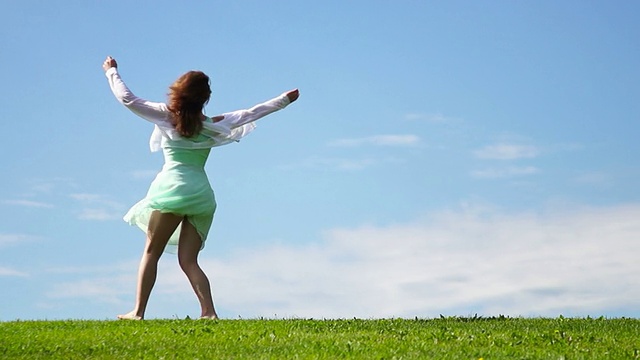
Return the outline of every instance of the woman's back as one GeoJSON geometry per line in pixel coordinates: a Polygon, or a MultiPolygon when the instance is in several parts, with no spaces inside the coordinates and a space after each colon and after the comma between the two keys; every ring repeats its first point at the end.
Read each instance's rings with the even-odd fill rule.
{"type": "MultiPolygon", "coordinates": [[[[168,140],[163,148],[164,159],[165,161],[165,166],[170,163],[176,165],[181,165],[179,164],[194,166],[204,169],[207,160],[211,149],[209,148],[183,148],[180,146],[172,146],[172,141],[168,140]]],[[[189,139],[194,142],[200,142],[207,141],[207,137],[201,134],[198,134],[189,139]]],[[[211,121],[208,117],[207,122],[211,121]]]]}

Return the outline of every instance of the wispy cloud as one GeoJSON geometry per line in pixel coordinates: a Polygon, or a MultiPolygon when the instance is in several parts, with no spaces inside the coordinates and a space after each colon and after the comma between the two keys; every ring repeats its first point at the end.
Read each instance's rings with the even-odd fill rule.
{"type": "Polygon", "coordinates": [[[126,284],[130,285],[133,280],[133,276],[121,274],[114,277],[106,277],[81,280],[54,284],[54,287],[45,294],[49,299],[67,299],[74,298],[87,299],[95,303],[118,304],[124,304],[122,297],[128,292],[122,285],[126,284]]]}
{"type": "MultiPolygon", "coordinates": [[[[519,316],[596,316],[614,311],[619,315],[638,316],[637,301],[640,296],[640,280],[632,274],[640,273],[640,264],[636,258],[640,250],[640,203],[626,206],[569,209],[536,213],[507,211],[469,206],[456,210],[438,212],[409,223],[386,226],[366,226],[328,230],[322,242],[299,245],[272,244],[258,248],[241,248],[226,258],[213,258],[205,252],[202,257],[202,265],[211,276],[218,302],[225,309],[223,316],[232,318],[261,316],[333,318],[358,317],[367,318],[481,314],[519,316]]],[[[119,270],[109,277],[90,277],[55,288],[49,295],[68,298],[81,297],[91,301],[116,302],[131,291],[135,282],[134,265],[131,269],[119,270]]],[[[194,302],[194,295],[177,267],[172,262],[172,268],[161,272],[155,297],[167,299],[169,293],[173,302],[159,312],[171,317],[189,301],[194,302]]]]}
{"type": "Polygon", "coordinates": [[[54,206],[53,204],[37,201],[20,199],[18,200],[4,200],[3,202],[4,204],[36,208],[53,208],[54,206]]]}
{"type": "Polygon", "coordinates": [[[613,177],[611,174],[600,172],[591,172],[589,173],[585,173],[578,176],[573,179],[573,181],[579,184],[591,185],[602,186],[608,186],[613,184],[613,177]]]}
{"type": "Polygon", "coordinates": [[[0,247],[5,246],[21,243],[36,241],[40,239],[40,237],[26,234],[18,234],[6,233],[4,234],[0,233],[0,247]]]}
{"type": "Polygon", "coordinates": [[[152,179],[158,174],[158,170],[135,170],[130,173],[132,178],[136,180],[145,180],[152,179]]]}
{"type": "Polygon", "coordinates": [[[132,268],[137,268],[138,261],[132,261],[128,262],[124,262],[113,265],[104,265],[104,264],[89,266],[80,266],[70,265],[46,268],[46,273],[65,274],[73,274],[77,275],[82,274],[98,274],[103,276],[105,275],[110,276],[111,274],[120,272],[123,270],[129,270],[132,268]]]}
{"type": "Polygon", "coordinates": [[[112,220],[116,220],[121,219],[124,214],[115,210],[111,209],[97,208],[85,208],[80,210],[77,215],[78,219],[85,220],[105,221],[112,220]]]}
{"type": "Polygon", "coordinates": [[[101,194],[83,193],[76,193],[68,195],[83,204],[83,208],[78,211],[77,215],[79,219],[84,220],[104,221],[121,219],[124,211],[124,206],[120,203],[112,200],[107,196],[101,194]]]}
{"type": "Polygon", "coordinates": [[[358,158],[334,157],[309,157],[299,164],[286,166],[282,168],[291,168],[300,167],[313,169],[343,171],[357,171],[380,165],[389,164],[399,164],[405,162],[401,158],[389,157],[376,158],[372,157],[358,158]]]}
{"type": "Polygon", "coordinates": [[[70,276],[77,279],[57,282],[53,282],[44,295],[50,300],[61,300],[79,298],[99,304],[113,304],[120,305],[124,304],[124,299],[130,295],[130,291],[135,285],[136,277],[137,261],[128,261],[110,265],[82,266],[67,266],[47,269],[47,273],[66,276],[70,276]]]}
{"type": "Polygon", "coordinates": [[[307,164],[312,167],[331,168],[341,170],[360,170],[371,166],[377,163],[377,161],[371,158],[357,159],[333,158],[316,158],[308,160],[307,164]]]}
{"type": "Polygon", "coordinates": [[[345,147],[354,147],[366,145],[381,146],[412,146],[416,145],[420,142],[420,138],[415,135],[377,135],[375,136],[356,138],[349,138],[337,139],[329,142],[328,146],[345,147]]]}
{"type": "Polygon", "coordinates": [[[0,277],[24,277],[28,276],[28,274],[21,271],[6,267],[0,266],[0,277]]]}
{"type": "Polygon", "coordinates": [[[31,190],[38,193],[51,193],[55,189],[60,187],[69,188],[73,188],[78,187],[74,179],[65,177],[52,177],[54,178],[40,179],[33,179],[28,181],[31,190]]]}
{"type": "Polygon", "coordinates": [[[424,121],[434,123],[447,123],[460,120],[457,118],[443,115],[442,113],[409,113],[405,115],[405,120],[416,121],[424,121]]]}
{"type": "Polygon", "coordinates": [[[84,193],[76,193],[68,195],[73,199],[85,202],[101,202],[106,200],[105,196],[100,194],[84,193]]]}
{"type": "Polygon", "coordinates": [[[505,143],[501,143],[497,144],[489,145],[474,151],[473,154],[478,158],[482,159],[505,160],[511,160],[525,158],[536,158],[540,153],[540,149],[534,146],[528,145],[509,144],[505,143]]]}
{"type": "Polygon", "coordinates": [[[537,167],[531,166],[511,166],[513,167],[497,168],[487,168],[479,170],[475,170],[471,172],[471,176],[477,178],[489,179],[508,178],[522,176],[533,175],[539,173],[540,171],[537,167]]]}

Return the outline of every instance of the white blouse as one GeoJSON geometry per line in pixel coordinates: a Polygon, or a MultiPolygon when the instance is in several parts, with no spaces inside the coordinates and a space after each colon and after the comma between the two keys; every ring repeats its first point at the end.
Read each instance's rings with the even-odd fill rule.
{"type": "Polygon", "coordinates": [[[112,67],[105,72],[111,89],[117,100],[134,113],[142,118],[155,124],[150,140],[150,148],[152,152],[158,151],[164,147],[170,147],[200,149],[225,145],[238,140],[248,134],[256,127],[253,122],[276,111],[283,109],[290,103],[286,93],[248,109],[235,111],[222,114],[223,119],[215,123],[203,122],[203,127],[200,133],[208,138],[204,141],[195,141],[181,136],[175,129],[170,118],[170,113],[165,103],[152,102],[135,96],[128,88],[120,77],[116,67],[112,67]]]}

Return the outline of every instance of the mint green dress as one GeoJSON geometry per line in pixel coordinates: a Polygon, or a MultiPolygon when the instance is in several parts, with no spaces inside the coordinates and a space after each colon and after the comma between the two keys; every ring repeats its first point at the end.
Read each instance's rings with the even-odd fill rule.
{"type": "MultiPolygon", "coordinates": [[[[162,148],[165,162],[161,170],[151,184],[146,196],[132,207],[124,217],[125,222],[137,226],[146,233],[152,211],[157,211],[185,216],[185,220],[190,222],[201,236],[203,249],[211,225],[216,207],[215,197],[204,168],[211,149],[194,149],[172,148],[170,141],[162,148]]],[[[182,224],[180,224],[169,240],[164,252],[176,253],[182,224]]]]}
{"type": "MultiPolygon", "coordinates": [[[[252,123],[267,115],[284,108],[290,103],[287,93],[249,108],[225,113],[214,123],[212,119],[207,117],[199,134],[191,138],[183,138],[176,131],[170,119],[171,115],[165,103],[153,102],[140,98],[133,94],[120,77],[117,68],[113,67],[105,72],[111,89],[117,100],[134,113],[155,125],[150,141],[150,148],[153,153],[162,149],[165,161],[163,168],[153,181],[146,196],[129,210],[124,217],[125,222],[138,227],[146,233],[148,229],[149,220],[153,211],[183,215],[195,228],[201,237],[203,249],[216,209],[216,201],[204,169],[211,148],[236,142],[251,132],[256,126],[252,123]]],[[[175,231],[170,238],[165,251],[176,254],[182,223],[175,231]]]]}

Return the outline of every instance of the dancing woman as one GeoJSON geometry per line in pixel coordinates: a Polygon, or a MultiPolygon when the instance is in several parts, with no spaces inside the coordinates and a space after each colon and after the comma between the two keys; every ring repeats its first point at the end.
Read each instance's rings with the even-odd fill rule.
{"type": "Polygon", "coordinates": [[[210,98],[209,76],[199,71],[190,71],[182,75],[169,87],[168,103],[161,103],[148,101],[135,96],[127,87],[119,75],[116,60],[108,56],[102,65],[111,89],[117,100],[135,114],[155,124],[150,143],[151,151],[163,151],[165,161],[162,169],[151,184],[146,197],[131,208],[124,217],[125,221],[146,231],[146,241],[139,267],[135,307],[129,313],[118,315],[118,319],[143,320],[151,291],[155,283],[158,262],[163,252],[176,252],[180,266],[186,275],[199,301],[201,308],[201,319],[217,319],[208,278],[198,264],[198,254],[204,247],[216,207],[215,197],[204,169],[211,148],[234,142],[245,136],[255,128],[253,122],[271,113],[284,108],[299,97],[298,89],[289,91],[273,99],[257,105],[247,110],[240,110],[213,117],[206,116],[202,111],[210,98]]]}

